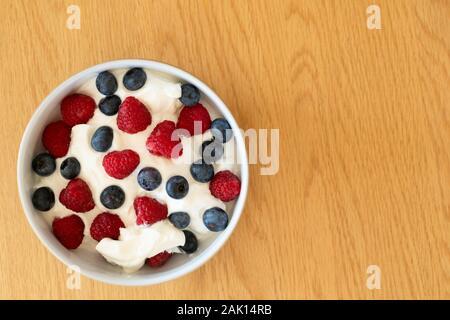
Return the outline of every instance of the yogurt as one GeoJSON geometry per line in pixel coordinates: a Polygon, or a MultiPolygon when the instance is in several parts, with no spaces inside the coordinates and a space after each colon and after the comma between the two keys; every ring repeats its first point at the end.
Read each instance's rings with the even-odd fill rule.
{"type": "MultiPolygon", "coordinates": [[[[167,220],[148,226],[137,226],[133,202],[136,197],[149,196],[167,205],[168,212],[184,211],[189,214],[191,221],[188,229],[194,233],[199,240],[206,239],[214,234],[205,227],[202,217],[205,210],[212,207],[219,207],[231,214],[234,202],[225,203],[210,194],[208,183],[200,183],[194,180],[190,173],[190,165],[195,161],[201,159],[201,143],[213,137],[209,130],[203,134],[190,137],[182,137],[183,155],[177,159],[168,159],[150,154],[145,145],[147,138],[158,123],[164,120],[170,120],[176,122],[182,105],[179,99],[181,95],[181,84],[175,80],[163,75],[146,70],[147,81],[141,89],[134,91],[127,90],[122,83],[123,76],[127,70],[110,70],[116,78],[119,86],[115,94],[123,100],[132,95],[146,105],[152,116],[152,121],[146,130],[131,135],[118,129],[116,122],[117,115],[107,116],[96,107],[94,115],[86,124],[75,125],[72,129],[69,151],[65,157],[56,159],[56,171],[48,177],[36,176],[35,188],[46,186],[51,188],[55,195],[55,204],[52,209],[42,214],[50,225],[54,218],[77,214],[85,223],[83,246],[89,250],[97,250],[108,261],[123,267],[125,272],[133,272],[140,268],[146,259],[162,251],[173,251],[185,241],[183,232],[176,228],[167,220]],[[140,164],[129,177],[119,180],[109,176],[101,165],[105,153],[95,151],[91,146],[92,134],[101,126],[108,126],[113,129],[114,139],[111,147],[107,152],[131,149],[140,155],[140,164]],[[74,213],[59,202],[58,195],[68,182],[59,172],[60,164],[68,157],[74,157],[80,162],[81,170],[78,177],[84,180],[90,187],[95,204],[94,210],[84,213],[74,213]],[[119,240],[105,239],[98,242],[91,238],[89,229],[94,218],[101,212],[109,212],[119,215],[126,227],[120,230],[119,240]],[[100,194],[107,186],[116,185],[125,191],[125,201],[119,209],[107,209],[100,201],[100,194]],[[137,182],[137,175],[143,167],[155,167],[160,173],[163,181],[158,188],[152,191],[143,190],[137,182]],[[184,198],[177,200],[170,197],[165,190],[166,180],[175,175],[181,175],[187,179],[189,184],[189,192],[184,198]]],[[[234,137],[224,145],[224,156],[214,164],[214,171],[229,170],[239,176],[239,167],[234,160],[236,147],[234,137]]],[[[75,92],[88,95],[94,99],[97,105],[104,96],[98,91],[93,77],[75,92]]],[[[219,114],[205,102],[200,101],[208,110],[212,119],[218,118],[219,114]]]]}
{"type": "Polygon", "coordinates": [[[167,219],[147,227],[137,226],[132,226],[120,229],[120,236],[119,240],[114,240],[109,238],[105,238],[100,241],[96,247],[97,251],[104,256],[106,260],[113,264],[122,266],[125,272],[130,273],[139,270],[144,264],[146,259],[166,250],[184,244],[185,238],[183,232],[173,227],[167,219]]]}

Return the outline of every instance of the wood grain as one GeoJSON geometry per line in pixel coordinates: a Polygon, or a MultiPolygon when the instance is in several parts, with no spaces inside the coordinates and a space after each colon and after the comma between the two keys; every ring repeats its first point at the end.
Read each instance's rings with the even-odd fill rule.
{"type": "Polygon", "coordinates": [[[148,299],[191,298],[319,298],[325,299],[450,298],[450,78],[450,1],[391,1],[261,1],[214,0],[192,1],[5,1],[1,2],[0,43],[1,132],[0,227],[0,298],[148,299]],[[280,171],[275,176],[260,176],[259,165],[251,165],[251,182],[246,209],[234,234],[221,251],[202,268],[178,280],[152,287],[130,288],[107,285],[82,278],[82,290],[66,290],[66,268],[41,245],[26,221],[17,195],[15,166],[19,142],[24,129],[36,107],[53,88],[74,73],[97,63],[120,58],[142,58],[159,60],[181,67],[205,81],[223,98],[243,128],[280,128],[280,171]],[[367,30],[365,8],[373,3],[381,6],[382,30],[367,30]],[[69,30],[65,27],[67,5],[78,4],[81,10],[81,30],[69,30]],[[381,290],[366,289],[366,268],[374,263],[382,269],[381,290]]]}

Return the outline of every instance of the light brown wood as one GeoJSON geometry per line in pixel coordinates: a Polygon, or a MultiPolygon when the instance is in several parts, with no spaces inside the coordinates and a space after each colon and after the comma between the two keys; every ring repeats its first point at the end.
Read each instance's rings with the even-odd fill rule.
{"type": "Polygon", "coordinates": [[[1,132],[0,225],[0,298],[90,298],[94,299],[251,298],[450,298],[450,37],[450,1],[392,1],[218,1],[11,1],[1,1],[0,44],[1,132]],[[259,165],[251,165],[251,181],[246,208],[235,233],[219,253],[200,269],[178,280],[150,287],[130,288],[102,284],[83,277],[81,290],[67,290],[66,285],[66,268],[41,245],[25,219],[17,194],[15,164],[22,133],[36,107],[53,88],[74,73],[98,63],[119,58],[141,58],[159,60],[178,66],[196,75],[216,90],[230,108],[242,128],[280,128],[280,171],[275,176],[260,176],[259,165]],[[381,7],[382,30],[369,30],[366,25],[366,8],[373,2],[381,7]],[[366,286],[366,268],[374,263],[382,270],[381,290],[368,290],[366,286]],[[79,5],[81,12],[81,30],[66,29],[67,6],[72,3],[79,5]]]}

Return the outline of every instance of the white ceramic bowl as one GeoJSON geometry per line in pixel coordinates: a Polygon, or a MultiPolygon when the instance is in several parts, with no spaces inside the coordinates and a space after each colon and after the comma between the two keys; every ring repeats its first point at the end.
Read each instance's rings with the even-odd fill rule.
{"type": "Polygon", "coordinates": [[[25,130],[19,149],[17,171],[18,187],[21,201],[27,218],[35,233],[46,247],[60,260],[68,266],[75,265],[79,267],[82,274],[90,278],[112,284],[127,285],[147,285],[159,283],[177,278],[190,272],[202,265],[218,251],[229,237],[235,228],[242,212],[246,198],[248,186],[248,162],[243,137],[235,120],[221,99],[206,85],[201,81],[188,73],[172,66],[158,62],[145,60],[116,60],[91,67],[71,77],[56,88],[46,97],[35,112],[25,130]],[[234,131],[237,148],[237,157],[240,165],[241,177],[241,193],[235,204],[228,226],[223,232],[219,233],[208,243],[200,243],[199,249],[192,255],[177,255],[160,269],[143,268],[135,274],[124,274],[120,268],[110,265],[98,254],[86,251],[68,250],[61,245],[52,233],[51,228],[42,217],[42,213],[35,210],[31,202],[31,196],[33,185],[33,176],[31,168],[32,157],[43,149],[41,142],[41,135],[46,125],[59,117],[59,103],[65,96],[74,91],[87,80],[102,71],[129,67],[139,67],[167,74],[177,78],[181,81],[191,83],[198,87],[202,93],[202,99],[206,100],[209,105],[217,109],[228,121],[234,131]]]}

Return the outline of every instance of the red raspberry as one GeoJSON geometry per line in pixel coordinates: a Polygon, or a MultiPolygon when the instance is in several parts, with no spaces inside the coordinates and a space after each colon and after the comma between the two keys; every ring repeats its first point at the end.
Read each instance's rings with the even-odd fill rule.
{"type": "Polygon", "coordinates": [[[218,198],[223,201],[226,202],[233,200],[240,194],[241,183],[239,178],[231,172],[227,170],[221,171],[215,174],[215,175],[211,181],[209,187],[211,193],[214,197],[218,198]]]}
{"type": "Polygon", "coordinates": [[[91,225],[90,230],[91,237],[100,242],[104,238],[110,238],[116,240],[119,238],[120,232],[120,228],[125,228],[124,224],[118,215],[106,212],[105,212],[96,216],[91,225]]]}
{"type": "Polygon", "coordinates": [[[67,96],[62,100],[60,109],[63,121],[71,127],[78,124],[82,124],[87,123],[94,113],[96,106],[95,100],[86,95],[80,94],[74,94],[67,96]]]}
{"type": "Polygon", "coordinates": [[[172,253],[168,253],[167,251],[164,251],[154,256],[147,259],[146,262],[147,265],[154,268],[163,266],[171,257],[172,255],[172,253]]]}
{"type": "Polygon", "coordinates": [[[80,213],[87,212],[93,209],[95,205],[90,188],[89,187],[86,182],[81,179],[77,178],[70,181],[67,185],[60,193],[59,197],[59,201],[67,208],[73,211],[80,213]]]}
{"type": "Polygon", "coordinates": [[[148,110],[144,104],[137,99],[133,97],[127,97],[122,103],[119,109],[117,119],[117,125],[119,129],[125,132],[132,134],[145,130],[151,123],[152,119],[151,113],[148,110]]]}
{"type": "Polygon", "coordinates": [[[136,168],[140,162],[140,158],[138,154],[132,150],[128,149],[121,151],[114,151],[107,154],[103,159],[102,163],[105,170],[108,175],[114,178],[119,179],[123,179],[130,175],[136,168]]]}
{"type": "Polygon", "coordinates": [[[199,103],[190,107],[184,107],[180,112],[177,124],[177,128],[184,129],[188,130],[191,135],[199,134],[203,133],[210,128],[211,123],[211,119],[209,114],[206,108],[199,103]],[[194,131],[197,129],[197,132],[194,131]],[[201,130],[201,132],[198,131],[201,130]]]}
{"type": "MultiPolygon", "coordinates": [[[[175,129],[175,123],[169,120],[165,120],[157,124],[147,139],[146,144],[147,148],[150,153],[158,156],[162,156],[170,159],[172,156],[173,149],[181,142],[179,138],[173,141],[172,139],[172,135],[175,129]]],[[[178,152],[174,151],[178,154],[173,155],[174,158],[176,158],[182,154],[182,146],[180,143],[180,148],[178,152]]]]}
{"type": "Polygon", "coordinates": [[[149,225],[157,222],[166,218],[168,214],[167,206],[150,197],[142,196],[144,197],[137,197],[134,201],[133,206],[134,204],[134,209],[137,216],[136,222],[138,225],[145,224],[149,225]]]}
{"type": "Polygon", "coordinates": [[[46,126],[43,133],[42,138],[42,142],[44,146],[49,152],[53,156],[57,158],[62,157],[66,155],[68,151],[71,139],[71,128],[62,121],[56,121],[46,126]]]}
{"type": "Polygon", "coordinates": [[[84,229],[85,225],[80,217],[74,214],[61,218],[54,218],[52,225],[52,229],[53,233],[62,245],[68,249],[76,249],[82,242],[84,235],[84,229]]]}

